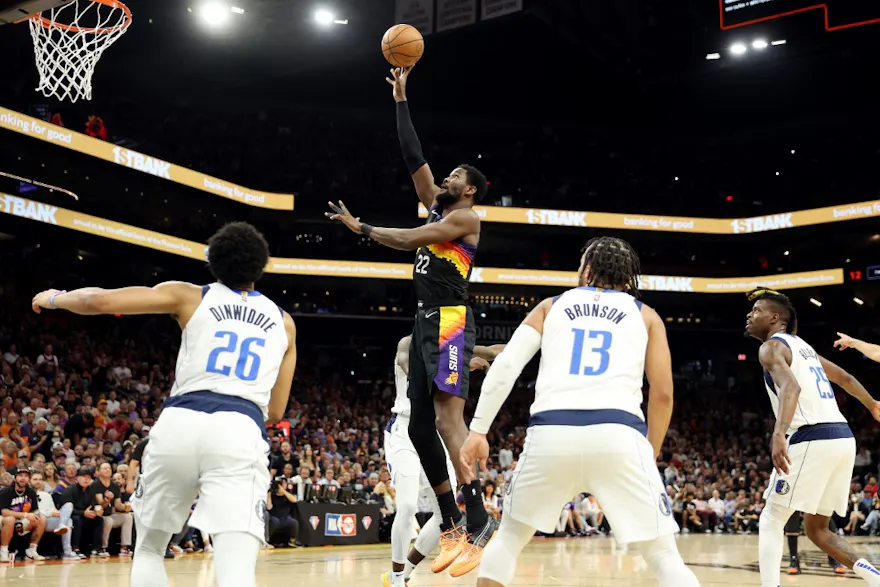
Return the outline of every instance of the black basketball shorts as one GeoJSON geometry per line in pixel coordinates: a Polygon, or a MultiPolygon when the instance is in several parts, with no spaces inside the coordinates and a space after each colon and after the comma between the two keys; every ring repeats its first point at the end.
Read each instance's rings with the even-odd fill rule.
{"type": "Polygon", "coordinates": [[[419,399],[432,397],[434,388],[441,392],[467,399],[469,390],[469,367],[475,343],[475,322],[471,308],[463,305],[420,308],[416,314],[410,349],[409,374],[409,396],[414,402],[419,399]]]}

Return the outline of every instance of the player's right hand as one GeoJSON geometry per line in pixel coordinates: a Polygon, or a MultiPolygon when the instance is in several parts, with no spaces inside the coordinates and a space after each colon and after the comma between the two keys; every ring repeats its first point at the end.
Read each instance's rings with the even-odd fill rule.
{"type": "Polygon", "coordinates": [[[842,351],[854,346],[855,340],[851,337],[843,333],[838,332],[837,334],[840,338],[833,343],[834,348],[838,348],[842,351]]]}
{"type": "Polygon", "coordinates": [[[869,408],[870,411],[873,417],[876,421],[880,422],[880,401],[874,401],[873,404],[869,408]]]}
{"type": "Polygon", "coordinates": [[[407,100],[406,95],[406,85],[408,76],[414,67],[414,65],[406,68],[391,68],[391,78],[386,78],[386,80],[393,88],[393,96],[396,102],[402,102],[407,100]]]}

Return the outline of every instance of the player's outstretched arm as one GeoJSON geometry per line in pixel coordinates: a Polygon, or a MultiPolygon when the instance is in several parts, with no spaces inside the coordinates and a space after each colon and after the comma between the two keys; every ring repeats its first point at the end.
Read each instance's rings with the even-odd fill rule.
{"type": "Polygon", "coordinates": [[[498,345],[484,346],[475,345],[473,352],[473,356],[484,360],[490,362],[494,361],[497,357],[504,349],[506,345],[504,344],[496,344],[498,345]]]}
{"type": "Polygon", "coordinates": [[[772,460],[777,471],[788,474],[790,461],[787,451],[786,434],[791,425],[797,405],[801,389],[790,367],[791,359],[791,351],[788,346],[778,340],[771,339],[763,343],[759,351],[759,362],[770,375],[778,392],[779,405],[777,419],[774,429],[771,444],[772,460]]]}
{"type": "Polygon", "coordinates": [[[169,314],[180,317],[187,316],[201,301],[201,287],[185,282],[170,281],[159,284],[153,287],[129,287],[118,289],[84,288],[71,291],[47,290],[36,295],[32,301],[32,309],[39,314],[44,309],[62,309],[82,315],[120,314],[127,315],[150,314],[169,314]]]}
{"type": "MultiPolygon", "coordinates": [[[[461,450],[460,460],[467,475],[473,476],[473,465],[475,460],[481,470],[485,470],[488,457],[488,445],[486,435],[499,410],[509,395],[516,380],[528,363],[541,348],[544,321],[553,301],[549,297],[534,308],[514,333],[510,341],[496,358],[494,366],[488,371],[470,427],[470,433],[461,450]]],[[[468,484],[473,478],[462,481],[468,484]]]]}
{"type": "Polygon", "coordinates": [[[284,417],[288,402],[297,360],[296,337],[296,327],[291,316],[285,311],[283,319],[289,342],[275,384],[272,389],[268,409],[268,417],[267,426],[275,424],[284,417]]]}
{"type": "Polygon", "coordinates": [[[406,336],[400,340],[397,347],[396,360],[397,365],[400,366],[404,373],[408,375],[409,373],[409,359],[411,340],[412,336],[406,336]]]}
{"type": "Polygon", "coordinates": [[[439,222],[435,222],[410,229],[402,229],[378,227],[363,223],[350,212],[341,200],[338,206],[328,201],[333,213],[324,213],[329,219],[340,221],[355,233],[362,234],[388,247],[400,250],[414,250],[426,245],[444,243],[479,232],[480,226],[479,217],[472,209],[457,209],[452,211],[439,222]]]}
{"type": "Polygon", "coordinates": [[[422,148],[411,119],[406,94],[406,84],[414,66],[406,68],[392,68],[391,73],[392,78],[386,78],[387,82],[393,86],[393,94],[396,104],[398,136],[404,160],[411,175],[419,198],[425,207],[429,209],[434,204],[436,196],[442,191],[436,184],[431,170],[422,153],[422,148]]]}
{"type": "Polygon", "coordinates": [[[880,420],[880,402],[876,401],[858,380],[848,372],[831,361],[830,361],[819,355],[819,360],[829,380],[842,388],[850,395],[862,403],[872,414],[876,419],[880,420]]]}
{"type": "Polygon", "coordinates": [[[842,333],[838,332],[839,339],[834,342],[834,347],[838,348],[842,351],[848,348],[854,348],[870,359],[876,362],[880,362],[880,345],[868,343],[854,338],[842,333]]]}
{"type": "Polygon", "coordinates": [[[671,355],[664,323],[655,310],[643,304],[642,314],[648,333],[648,342],[646,350],[645,373],[649,386],[649,397],[647,413],[648,439],[653,448],[655,459],[659,456],[672,416],[674,400],[671,355]]]}

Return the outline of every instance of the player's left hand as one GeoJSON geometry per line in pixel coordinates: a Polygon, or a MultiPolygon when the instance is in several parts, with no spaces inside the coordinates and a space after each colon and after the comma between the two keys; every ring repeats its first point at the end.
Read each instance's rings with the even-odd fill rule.
{"type": "Polygon", "coordinates": [[[488,370],[491,364],[486,360],[480,357],[473,357],[470,362],[470,371],[481,370],[488,370]]]}
{"type": "Polygon", "coordinates": [[[360,219],[353,216],[344,204],[340,199],[338,206],[331,202],[327,202],[333,211],[332,213],[328,212],[324,215],[332,220],[336,220],[340,221],[351,230],[357,234],[361,234],[361,226],[360,219]]]}
{"type": "Polygon", "coordinates": [[[464,483],[470,483],[475,477],[474,468],[475,461],[481,471],[486,471],[489,454],[489,446],[485,435],[476,433],[471,431],[461,450],[460,459],[464,477],[465,475],[464,483]]]}
{"type": "Polygon", "coordinates": [[[53,309],[49,303],[50,297],[54,294],[64,293],[60,290],[54,289],[50,289],[39,293],[32,298],[32,307],[33,311],[39,314],[42,309],[53,309]]]}
{"type": "Polygon", "coordinates": [[[784,434],[780,433],[774,433],[772,437],[771,446],[772,461],[776,470],[777,474],[781,475],[783,474],[787,475],[790,471],[789,467],[791,460],[787,451],[787,442],[784,434]]]}

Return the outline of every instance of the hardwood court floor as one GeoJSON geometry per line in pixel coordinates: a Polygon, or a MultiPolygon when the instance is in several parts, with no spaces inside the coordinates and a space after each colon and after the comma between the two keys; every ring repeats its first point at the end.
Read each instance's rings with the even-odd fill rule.
{"type": "MultiPolygon", "coordinates": [[[[647,586],[656,584],[641,558],[619,548],[613,540],[605,538],[534,539],[520,557],[514,585],[533,587],[647,586]]],[[[285,549],[262,551],[258,565],[257,587],[287,587],[304,584],[325,587],[381,587],[380,574],[390,566],[390,549],[387,544],[361,547],[332,547],[295,550],[285,549]]],[[[677,542],[684,558],[698,576],[703,586],[720,585],[760,585],[757,569],[757,536],[703,535],[687,535],[678,537],[677,542]]],[[[14,566],[0,565],[0,582],[3,586],[56,587],[129,587],[130,561],[109,560],[68,563],[24,563],[14,566]]],[[[804,574],[793,577],[782,575],[782,587],[827,585],[833,582],[851,584],[847,579],[858,580],[850,571],[843,577],[835,577],[827,565],[826,558],[806,538],[802,538],[800,547],[804,574]]],[[[165,563],[172,587],[212,587],[214,583],[212,555],[190,554],[165,563]]],[[[444,574],[433,575],[425,562],[413,575],[409,587],[440,587],[476,584],[476,573],[455,580],[444,574]]],[[[857,550],[876,562],[880,557],[880,539],[861,539],[856,541],[857,550]]]]}

